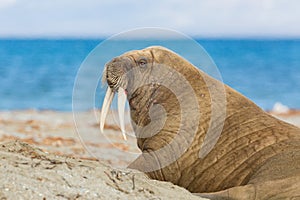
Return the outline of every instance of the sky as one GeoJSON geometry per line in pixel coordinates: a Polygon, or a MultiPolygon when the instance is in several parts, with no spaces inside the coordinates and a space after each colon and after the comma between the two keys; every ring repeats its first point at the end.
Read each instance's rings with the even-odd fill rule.
{"type": "Polygon", "coordinates": [[[0,37],[97,37],[95,38],[110,36],[114,34],[132,29],[146,27],[158,27],[172,29],[191,36],[204,37],[295,37],[300,38],[300,0],[150,0],[57,0],[0,0],[0,37]]]}

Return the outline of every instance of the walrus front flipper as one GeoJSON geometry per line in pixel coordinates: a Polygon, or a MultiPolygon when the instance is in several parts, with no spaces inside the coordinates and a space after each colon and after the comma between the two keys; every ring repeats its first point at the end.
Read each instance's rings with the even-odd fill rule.
{"type": "Polygon", "coordinates": [[[235,187],[225,190],[213,193],[209,193],[197,194],[199,196],[208,198],[214,200],[270,200],[287,199],[291,199],[296,200],[300,199],[300,176],[295,176],[297,177],[292,177],[283,179],[270,181],[242,186],[235,187]]]}

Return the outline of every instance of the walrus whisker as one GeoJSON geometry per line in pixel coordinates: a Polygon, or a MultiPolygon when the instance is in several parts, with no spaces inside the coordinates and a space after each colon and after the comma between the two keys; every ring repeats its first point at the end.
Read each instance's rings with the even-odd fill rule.
{"type": "Polygon", "coordinates": [[[105,122],[107,114],[113,99],[114,95],[114,93],[110,87],[108,87],[106,93],[102,108],[101,112],[100,123],[100,129],[101,133],[103,133],[104,127],[105,122]]]}
{"type": "Polygon", "coordinates": [[[125,132],[124,114],[125,112],[126,95],[126,93],[124,89],[120,87],[119,86],[118,93],[118,111],[120,123],[120,126],[121,130],[124,140],[127,140],[125,132]]]}

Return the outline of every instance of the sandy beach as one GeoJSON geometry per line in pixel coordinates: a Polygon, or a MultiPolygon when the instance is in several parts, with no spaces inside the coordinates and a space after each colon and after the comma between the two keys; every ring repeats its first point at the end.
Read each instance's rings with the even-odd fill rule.
{"type": "Polygon", "coordinates": [[[84,112],[75,114],[76,122],[74,120],[72,112],[43,111],[29,110],[22,111],[4,111],[0,112],[0,142],[5,142],[19,140],[40,148],[46,152],[53,153],[57,155],[63,155],[92,160],[100,160],[117,167],[125,167],[138,156],[140,151],[137,147],[135,138],[129,136],[127,141],[124,140],[118,126],[114,123],[112,112],[108,117],[107,123],[105,126],[105,132],[101,133],[99,129],[99,124],[95,116],[95,112],[93,111],[84,112]]]}
{"type": "Polygon", "coordinates": [[[78,119],[75,126],[72,112],[39,111],[33,110],[26,110],[22,111],[0,111],[0,168],[1,172],[0,199],[113,199],[175,199],[203,199],[192,194],[186,190],[170,183],[151,180],[144,174],[134,170],[126,169],[127,165],[139,155],[139,151],[136,146],[134,137],[128,137],[128,141],[124,141],[118,127],[114,124],[106,123],[105,128],[105,134],[101,134],[93,111],[79,113],[75,114],[78,119]]]}
{"type": "MultiPolygon", "coordinates": [[[[108,118],[104,134],[100,133],[98,121],[99,111],[91,111],[75,113],[75,122],[72,112],[42,111],[30,110],[22,111],[0,111],[0,140],[2,144],[0,151],[1,161],[0,166],[1,170],[0,199],[14,199],[15,197],[28,199],[129,199],[134,197],[138,199],[168,199],[176,197],[176,199],[203,199],[193,195],[184,189],[165,182],[153,181],[140,172],[126,169],[127,165],[133,161],[140,153],[128,122],[126,127],[129,134],[125,142],[114,118],[114,112],[111,112],[108,118]]],[[[300,127],[300,111],[294,111],[282,114],[271,113],[276,117],[300,127]]]]}
{"type": "MultiPolygon", "coordinates": [[[[91,111],[75,113],[75,122],[72,112],[42,111],[31,110],[26,110],[22,111],[0,111],[0,142],[5,142],[19,140],[40,148],[45,151],[60,155],[65,155],[80,158],[94,160],[100,160],[106,162],[112,166],[117,167],[124,168],[138,156],[140,151],[137,147],[135,138],[128,122],[127,124],[128,138],[127,142],[123,138],[119,128],[114,119],[115,113],[111,112],[107,120],[104,133],[100,133],[98,119],[99,112],[91,111]]],[[[300,127],[300,111],[293,110],[282,114],[270,113],[280,119],[300,127]]]]}

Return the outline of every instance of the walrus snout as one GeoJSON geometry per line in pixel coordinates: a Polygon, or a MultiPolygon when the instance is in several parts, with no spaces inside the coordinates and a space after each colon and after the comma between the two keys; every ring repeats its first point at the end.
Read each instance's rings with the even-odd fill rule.
{"type": "Polygon", "coordinates": [[[116,57],[108,63],[106,65],[106,74],[104,74],[105,76],[106,81],[109,86],[113,91],[117,91],[120,86],[126,86],[124,85],[125,83],[124,76],[133,66],[133,64],[130,58],[126,57],[116,57]]]}
{"type": "Polygon", "coordinates": [[[131,59],[125,56],[121,56],[113,59],[110,62],[106,64],[105,69],[102,80],[107,83],[109,87],[107,89],[102,108],[100,124],[100,129],[103,133],[105,119],[107,115],[110,106],[114,97],[115,93],[118,93],[118,110],[120,122],[121,130],[124,138],[126,141],[125,128],[124,117],[126,98],[127,100],[127,91],[126,89],[128,81],[126,77],[128,71],[134,66],[134,62],[131,61],[131,59]]]}

